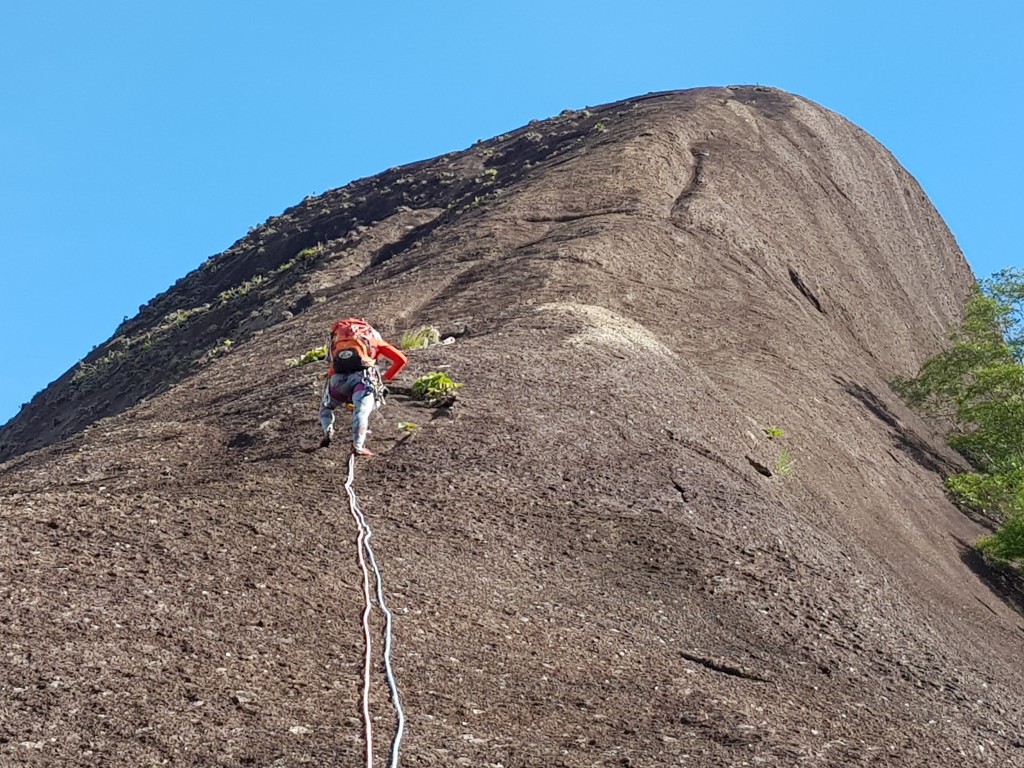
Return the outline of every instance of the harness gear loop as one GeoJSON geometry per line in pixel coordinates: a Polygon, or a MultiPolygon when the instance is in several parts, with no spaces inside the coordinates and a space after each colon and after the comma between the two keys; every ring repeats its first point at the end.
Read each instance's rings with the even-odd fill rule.
{"type": "Polygon", "coordinates": [[[379,368],[375,365],[368,369],[365,379],[366,386],[372,390],[375,401],[375,407],[378,408],[385,405],[386,398],[389,391],[382,378],[379,368]]]}

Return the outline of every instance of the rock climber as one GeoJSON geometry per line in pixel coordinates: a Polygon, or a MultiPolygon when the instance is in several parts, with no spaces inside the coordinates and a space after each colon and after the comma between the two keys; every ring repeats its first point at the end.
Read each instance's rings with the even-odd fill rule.
{"type": "Polygon", "coordinates": [[[320,407],[320,425],[323,432],[321,447],[329,447],[334,437],[334,409],[342,404],[348,405],[353,412],[352,433],[352,448],[354,455],[370,457],[374,455],[365,445],[371,413],[383,403],[385,391],[384,384],[395,378],[408,362],[406,355],[389,343],[364,319],[349,318],[333,323],[327,348],[330,367],[320,407]],[[377,357],[383,357],[392,363],[382,375],[377,367],[377,357]]]}

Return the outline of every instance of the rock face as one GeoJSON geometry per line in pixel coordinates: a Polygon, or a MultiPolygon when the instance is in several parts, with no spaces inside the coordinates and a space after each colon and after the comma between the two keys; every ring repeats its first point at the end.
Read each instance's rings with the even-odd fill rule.
{"type": "MultiPolygon", "coordinates": [[[[355,765],[361,759],[362,601],[353,523],[342,488],[348,457],[339,449],[311,452],[323,365],[288,367],[285,362],[320,344],[333,317],[364,315],[389,337],[427,323],[458,340],[414,353],[400,384],[439,369],[465,385],[454,408],[419,408],[400,387],[373,419],[375,459],[358,465],[355,478],[395,616],[394,667],[408,718],[402,764],[447,766],[1023,765],[1022,616],[973,570],[967,545],[983,530],[952,507],[942,492],[942,472],[959,464],[929,427],[903,408],[885,383],[938,351],[973,281],[953,239],[917,184],[876,141],[837,115],[788,93],[744,86],[659,94],[540,121],[466,150],[365,179],[292,207],[156,298],[0,431],[0,502],[6,534],[0,544],[0,671],[7,682],[0,737],[3,764],[355,765]]],[[[373,676],[377,750],[385,754],[393,726],[382,677],[373,676]]]]}

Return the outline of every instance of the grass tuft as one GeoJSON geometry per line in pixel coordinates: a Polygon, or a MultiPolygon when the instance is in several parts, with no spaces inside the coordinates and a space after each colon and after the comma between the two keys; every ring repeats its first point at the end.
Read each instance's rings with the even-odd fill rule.
{"type": "Polygon", "coordinates": [[[439,342],[440,338],[440,333],[438,329],[432,326],[424,326],[412,331],[408,331],[402,334],[399,341],[399,347],[404,350],[422,349],[439,342]]]}
{"type": "Polygon", "coordinates": [[[789,477],[793,474],[796,462],[787,448],[783,447],[780,451],[779,455],[776,461],[775,470],[775,475],[782,477],[789,477]]]}
{"type": "Polygon", "coordinates": [[[317,361],[325,359],[327,355],[326,345],[324,345],[310,350],[298,357],[287,360],[288,367],[299,367],[317,361]]]}

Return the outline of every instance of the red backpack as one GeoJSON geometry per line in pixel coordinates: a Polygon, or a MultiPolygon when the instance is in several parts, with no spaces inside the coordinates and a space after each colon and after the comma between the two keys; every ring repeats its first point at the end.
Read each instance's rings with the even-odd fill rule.
{"type": "Polygon", "coordinates": [[[380,336],[365,320],[350,318],[338,321],[332,326],[330,340],[330,359],[335,374],[348,374],[357,372],[374,366],[377,354],[377,340],[380,336]]]}

